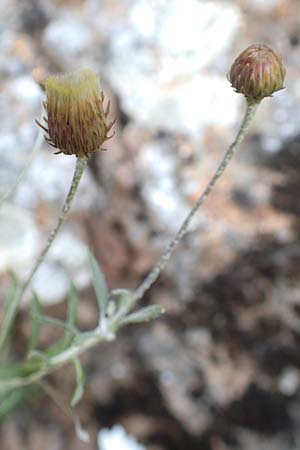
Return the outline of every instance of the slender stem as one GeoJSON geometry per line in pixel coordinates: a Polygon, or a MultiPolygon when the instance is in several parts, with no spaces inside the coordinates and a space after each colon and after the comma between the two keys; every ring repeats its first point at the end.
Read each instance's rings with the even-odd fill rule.
{"type": "Polygon", "coordinates": [[[133,293],[133,301],[135,302],[144,296],[145,292],[150,288],[157,279],[169,260],[181,240],[187,231],[188,228],[191,221],[210,193],[221,176],[243,140],[257,109],[259,102],[257,103],[247,103],[247,108],[240,128],[234,141],[228,149],[217,169],[204,191],[199,198],[194,206],[191,210],[182,224],[174,238],[170,243],[165,252],[151,271],[133,293]]]}
{"type": "Polygon", "coordinates": [[[58,219],[55,227],[52,231],[44,248],[41,252],[34,266],[25,282],[24,282],[22,290],[22,296],[29,286],[35,274],[43,262],[61,227],[64,222],[69,211],[73,200],[75,195],[87,161],[85,158],[77,158],[76,165],[71,185],[60,215],[58,219]]]}
{"type": "MultiPolygon", "coordinates": [[[[93,331],[85,334],[82,340],[75,339],[73,344],[61,353],[51,357],[47,360],[46,365],[30,375],[16,377],[0,380],[0,393],[38,382],[51,372],[63,366],[68,363],[74,358],[79,356],[87,350],[97,345],[101,342],[113,339],[120,326],[120,316],[117,314],[109,320],[105,329],[97,328],[93,331]]],[[[202,194],[184,221],[176,235],[161,258],[138,288],[133,293],[134,300],[136,301],[142,297],[146,291],[150,288],[164,268],[176,247],[186,232],[190,222],[207,197],[222,174],[242,141],[258,106],[258,104],[248,104],[248,106],[241,127],[233,143],[226,152],[222,161],[202,194]]],[[[62,216],[64,218],[69,209],[86,162],[87,161],[78,161],[71,188],[64,206],[62,216]]],[[[63,221],[58,220],[58,224],[49,238],[51,244],[46,246],[32,272],[23,286],[23,294],[29,285],[33,276],[44,258],[60,227],[63,221]]],[[[124,316],[127,312],[128,311],[124,311],[124,316]]]]}
{"type": "Polygon", "coordinates": [[[54,228],[51,233],[45,246],[37,259],[35,264],[27,278],[10,304],[1,329],[0,332],[0,354],[5,346],[5,345],[11,326],[16,314],[19,305],[35,274],[43,262],[60,229],[65,220],[68,213],[71,207],[72,202],[75,195],[87,161],[86,158],[77,158],[76,165],[71,185],[60,215],[54,228]]]}
{"type": "Polygon", "coordinates": [[[39,128],[38,133],[36,137],[36,139],[32,149],[24,166],[14,182],[10,190],[4,194],[0,197],[0,207],[8,200],[9,200],[15,196],[17,192],[19,187],[27,175],[30,167],[35,156],[39,150],[44,139],[43,136],[43,130],[39,128]]]}

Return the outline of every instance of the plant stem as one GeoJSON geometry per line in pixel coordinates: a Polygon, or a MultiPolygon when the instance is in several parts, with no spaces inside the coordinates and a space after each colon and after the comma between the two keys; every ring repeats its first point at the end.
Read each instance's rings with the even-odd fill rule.
{"type": "Polygon", "coordinates": [[[0,331],[0,354],[4,347],[19,305],[35,274],[43,262],[61,227],[64,222],[69,211],[85,167],[87,162],[87,158],[77,158],[76,165],[71,185],[60,215],[54,228],[51,233],[45,246],[41,252],[35,264],[27,278],[23,284],[19,289],[18,293],[9,306],[0,331]]]}
{"type": "Polygon", "coordinates": [[[55,227],[52,231],[44,248],[41,252],[33,268],[28,277],[24,283],[22,289],[22,296],[29,286],[35,274],[43,262],[61,227],[65,220],[68,213],[69,212],[81,178],[86,165],[87,159],[77,157],[76,165],[73,177],[69,191],[62,209],[62,211],[58,219],[55,227]]]}
{"type": "MultiPolygon", "coordinates": [[[[236,138],[225,154],[221,162],[212,178],[181,226],[174,238],[169,245],[167,249],[153,269],[146,277],[139,287],[133,293],[133,301],[140,299],[156,280],[161,272],[165,267],[173,252],[186,232],[189,225],[192,219],[207,197],[223,173],[242,141],[255,113],[259,103],[248,104],[244,118],[236,138]]],[[[97,345],[102,342],[111,340],[120,326],[120,316],[118,313],[109,320],[105,329],[98,328],[91,332],[87,333],[83,340],[75,340],[72,345],[61,353],[51,357],[47,361],[46,366],[29,375],[21,377],[11,377],[10,379],[0,380],[0,393],[4,392],[34,383],[39,382],[47,375],[59,368],[72,361],[72,359],[79,356],[87,350],[97,345]]],[[[86,162],[85,160],[78,160],[71,188],[65,203],[62,214],[59,219],[57,225],[51,234],[47,245],[41,254],[36,264],[23,287],[22,295],[23,295],[36,271],[42,262],[62,223],[70,207],[86,162]]],[[[123,312],[126,316],[127,310],[123,312]]]]}
{"type": "Polygon", "coordinates": [[[141,299],[157,279],[164,268],[181,240],[186,233],[191,221],[210,193],[228,165],[230,161],[238,149],[245,136],[257,109],[259,102],[254,103],[247,103],[247,108],[242,123],[234,141],[229,147],[217,169],[204,191],[199,198],[194,206],[189,213],[179,229],[177,233],[159,260],[140,285],[133,293],[133,303],[140,299],[141,299]]]}

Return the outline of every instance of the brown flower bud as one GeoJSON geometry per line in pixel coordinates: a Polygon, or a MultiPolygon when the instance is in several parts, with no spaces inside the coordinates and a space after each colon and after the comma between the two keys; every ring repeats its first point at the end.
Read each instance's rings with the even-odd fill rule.
{"type": "Polygon", "coordinates": [[[79,157],[89,157],[96,150],[101,149],[102,144],[107,140],[111,138],[108,134],[115,122],[107,122],[110,105],[110,101],[104,108],[104,95],[102,91],[99,79],[93,71],[88,69],[78,71],[60,76],[50,76],[44,83],[46,95],[46,101],[44,105],[47,115],[44,119],[46,123],[45,126],[36,121],[47,133],[46,140],[49,144],[58,149],[58,153],[73,154],[79,157]]]}
{"type": "Polygon", "coordinates": [[[275,92],[284,88],[285,69],[283,66],[281,57],[270,48],[263,44],[254,44],[245,49],[236,59],[232,65],[228,75],[228,79],[236,92],[244,94],[248,101],[253,102],[259,102],[265,97],[271,96],[275,92]]]}

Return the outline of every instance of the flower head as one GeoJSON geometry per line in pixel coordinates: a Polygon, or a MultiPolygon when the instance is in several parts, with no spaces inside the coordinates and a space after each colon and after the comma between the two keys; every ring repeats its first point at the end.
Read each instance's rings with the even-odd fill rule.
{"type": "Polygon", "coordinates": [[[79,157],[89,157],[96,150],[100,149],[104,142],[112,137],[108,135],[114,123],[107,120],[110,106],[110,101],[104,108],[104,95],[102,91],[99,79],[92,70],[86,69],[59,76],[49,76],[44,83],[46,96],[46,100],[44,104],[47,114],[47,118],[44,118],[47,125],[45,126],[37,122],[49,135],[44,137],[49,144],[58,149],[58,153],[73,154],[79,157]]]}
{"type": "Polygon", "coordinates": [[[270,48],[263,44],[254,44],[245,49],[236,59],[232,65],[228,75],[228,79],[236,92],[244,94],[248,101],[260,102],[265,97],[271,96],[275,92],[284,88],[285,69],[282,63],[281,57],[270,48]]]}

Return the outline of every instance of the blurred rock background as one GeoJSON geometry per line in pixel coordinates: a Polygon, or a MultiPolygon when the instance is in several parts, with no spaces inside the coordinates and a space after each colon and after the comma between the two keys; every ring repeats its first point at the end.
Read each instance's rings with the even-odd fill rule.
{"type": "MultiPolygon", "coordinates": [[[[77,442],[68,419],[46,397],[39,397],[23,409],[19,409],[0,426],[0,450],[95,449],[98,429],[120,424],[148,450],[295,450],[300,448],[300,365],[299,336],[300,325],[299,168],[300,67],[299,0],[0,0],[0,197],[7,194],[30,157],[33,161],[22,184],[0,210],[0,261],[1,297],[7,286],[9,268],[24,277],[44,242],[65,197],[75,163],[73,157],[55,154],[44,142],[31,154],[39,132],[33,119],[40,117],[43,96],[37,81],[48,75],[90,66],[100,75],[106,96],[112,99],[112,117],[117,117],[116,136],[107,143],[107,151],[93,155],[83,180],[71,215],[34,284],[50,314],[63,317],[70,276],[81,292],[79,323],[86,330],[94,325],[95,308],[86,261],[86,245],[90,246],[100,262],[111,288],[136,286],[158,258],[211,175],[238,128],[245,107],[242,99],[231,90],[226,74],[234,58],[251,43],[264,42],[282,53],[287,69],[286,90],[263,102],[241,151],[206,204],[164,274],[142,302],[163,304],[168,314],[153,324],[124,329],[117,341],[89,352],[83,359],[89,372],[85,395],[77,410],[94,439],[88,446],[77,442]]],[[[57,373],[52,380],[68,396],[71,392],[71,368],[57,373]]],[[[20,346],[28,333],[26,307],[18,325],[20,346]]],[[[53,339],[53,329],[45,330],[44,342],[53,339]]]]}

